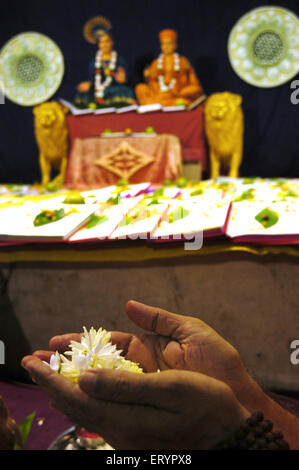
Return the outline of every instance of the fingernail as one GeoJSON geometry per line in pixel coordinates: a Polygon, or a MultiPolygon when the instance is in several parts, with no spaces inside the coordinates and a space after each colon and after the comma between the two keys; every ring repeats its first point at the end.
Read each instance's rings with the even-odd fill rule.
{"type": "Polygon", "coordinates": [[[80,377],[79,384],[82,389],[88,393],[92,393],[95,389],[96,385],[96,377],[94,373],[90,372],[86,372],[85,374],[80,377]]]}
{"type": "Polygon", "coordinates": [[[24,357],[21,362],[21,366],[26,369],[30,361],[30,358],[26,357],[24,357]]]}
{"type": "Polygon", "coordinates": [[[147,306],[147,305],[138,301],[134,300],[130,300],[127,304],[129,308],[131,305],[134,309],[134,307],[140,310],[146,308],[147,306]]]}

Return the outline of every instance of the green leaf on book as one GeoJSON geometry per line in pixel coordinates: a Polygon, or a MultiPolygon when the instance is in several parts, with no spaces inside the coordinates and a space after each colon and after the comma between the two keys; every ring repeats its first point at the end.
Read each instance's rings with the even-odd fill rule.
{"type": "Polygon", "coordinates": [[[160,203],[158,199],[154,198],[156,199],[153,199],[149,204],[148,202],[147,206],[156,205],[160,203]]]}
{"type": "Polygon", "coordinates": [[[152,197],[152,198],[156,198],[160,196],[162,197],[164,194],[164,189],[165,188],[161,187],[157,189],[153,192],[152,197]]]}
{"type": "Polygon", "coordinates": [[[184,218],[188,216],[190,212],[190,211],[186,209],[183,207],[177,207],[173,212],[169,214],[168,222],[171,223],[175,222],[184,218]]]}
{"type": "Polygon", "coordinates": [[[63,202],[63,204],[85,204],[85,200],[80,193],[78,194],[75,193],[67,195],[63,202]]]}
{"type": "Polygon", "coordinates": [[[255,181],[256,183],[257,177],[247,177],[246,179],[245,177],[242,184],[246,185],[249,184],[253,184],[255,181]]]}
{"type": "Polygon", "coordinates": [[[118,195],[115,197],[110,197],[107,202],[108,203],[115,205],[118,205],[121,201],[121,197],[122,196],[118,195]]]}
{"type": "Polygon", "coordinates": [[[84,227],[87,229],[90,229],[96,227],[96,226],[101,224],[107,221],[108,219],[108,217],[106,215],[98,216],[94,214],[93,213],[90,217],[88,224],[84,227]]]}
{"type": "Polygon", "coordinates": [[[264,228],[268,228],[274,225],[278,222],[279,218],[279,215],[275,212],[267,208],[265,208],[260,212],[256,215],[255,220],[257,220],[264,228]]]}
{"type": "Polygon", "coordinates": [[[124,217],[120,223],[119,226],[121,227],[129,225],[133,223],[139,222],[144,220],[152,215],[155,215],[152,213],[153,214],[148,213],[148,212],[145,207],[142,207],[142,208],[134,210],[133,212],[126,215],[124,217]]]}
{"type": "Polygon", "coordinates": [[[245,191],[236,199],[235,200],[236,202],[246,200],[253,200],[254,198],[254,188],[251,188],[246,191],[245,191]]]}
{"type": "Polygon", "coordinates": [[[290,190],[287,191],[285,195],[286,197],[290,197],[297,198],[299,195],[299,194],[294,191],[290,189],[290,190]]]}
{"type": "Polygon", "coordinates": [[[129,184],[129,180],[124,178],[120,179],[117,182],[117,186],[123,187],[127,187],[129,184]]]}
{"type": "Polygon", "coordinates": [[[165,179],[163,183],[163,186],[174,186],[175,183],[171,180],[169,179],[165,179]]]}
{"type": "Polygon", "coordinates": [[[202,190],[204,189],[198,188],[200,189],[196,189],[190,193],[191,198],[192,197],[195,196],[202,195],[204,191],[202,190]]]}
{"type": "Polygon", "coordinates": [[[33,223],[35,227],[41,226],[47,224],[57,221],[65,217],[65,212],[63,208],[62,209],[56,210],[45,210],[36,216],[33,223]]]}

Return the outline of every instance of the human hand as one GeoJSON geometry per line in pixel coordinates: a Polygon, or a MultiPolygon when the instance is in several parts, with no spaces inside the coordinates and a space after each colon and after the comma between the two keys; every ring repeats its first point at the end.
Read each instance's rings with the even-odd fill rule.
{"type": "Polygon", "coordinates": [[[23,359],[22,364],[32,377],[46,392],[51,398],[54,406],[69,417],[75,423],[91,431],[99,434],[115,449],[131,450],[136,449],[161,450],[210,449],[230,436],[244,421],[249,415],[248,411],[241,406],[228,386],[218,380],[193,372],[171,370],[159,373],[137,374],[125,371],[106,369],[91,370],[80,377],[79,384],[75,384],[52,370],[37,358],[32,356],[28,356],[23,359]]]}
{"type": "Polygon", "coordinates": [[[87,92],[90,90],[91,84],[90,82],[81,82],[77,87],[78,91],[82,93],[87,92]]]}
{"type": "MultiPolygon", "coordinates": [[[[133,301],[128,301],[126,308],[128,317],[138,326],[152,333],[135,335],[121,332],[112,332],[111,341],[116,344],[118,348],[124,350],[125,357],[131,361],[138,362],[146,372],[155,372],[156,370],[177,369],[199,372],[222,381],[229,385],[242,404],[247,407],[247,392],[254,382],[248,374],[236,349],[204,322],[196,318],[180,315],[133,301]]],[[[50,350],[63,352],[68,349],[71,340],[80,341],[80,334],[70,334],[55,337],[50,340],[50,350]]],[[[34,354],[44,360],[49,360],[50,353],[38,351],[34,354]]]]}

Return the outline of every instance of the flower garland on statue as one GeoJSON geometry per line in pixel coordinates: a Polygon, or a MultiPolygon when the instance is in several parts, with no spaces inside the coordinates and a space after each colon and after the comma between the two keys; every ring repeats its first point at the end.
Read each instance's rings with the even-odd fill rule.
{"type": "MultiPolygon", "coordinates": [[[[161,73],[158,78],[160,90],[163,92],[166,92],[170,90],[174,87],[176,83],[176,79],[172,78],[169,84],[167,86],[164,81],[164,77],[161,73]]],[[[174,61],[174,71],[179,73],[180,69],[180,57],[178,53],[174,53],[173,55],[174,61]]],[[[158,58],[157,65],[157,69],[161,71],[163,70],[163,66],[164,54],[160,54],[158,58]]]]}
{"type": "Polygon", "coordinates": [[[111,84],[112,80],[112,72],[115,70],[117,61],[117,51],[112,51],[110,60],[108,66],[105,71],[106,78],[102,84],[101,77],[102,55],[102,51],[99,50],[96,55],[95,66],[95,98],[103,98],[105,90],[111,84]]]}

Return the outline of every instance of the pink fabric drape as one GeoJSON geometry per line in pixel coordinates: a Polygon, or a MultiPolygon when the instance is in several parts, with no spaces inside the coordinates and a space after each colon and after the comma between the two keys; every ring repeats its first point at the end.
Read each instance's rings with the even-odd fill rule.
{"type": "Polygon", "coordinates": [[[154,157],[154,161],[138,171],[133,175],[129,179],[132,184],[146,181],[157,184],[161,183],[166,179],[170,179],[174,180],[181,175],[182,162],[180,140],[175,136],[166,134],[147,137],[105,137],[77,138],[73,143],[72,149],[70,154],[65,183],[67,187],[76,189],[95,188],[104,185],[111,185],[116,184],[121,177],[96,164],[96,161],[118,148],[121,143],[125,141],[134,149],[150,156],[154,157]]]}

